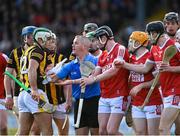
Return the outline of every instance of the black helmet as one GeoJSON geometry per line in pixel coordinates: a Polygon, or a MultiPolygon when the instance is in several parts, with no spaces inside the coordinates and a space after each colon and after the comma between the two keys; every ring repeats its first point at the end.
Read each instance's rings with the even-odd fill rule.
{"type": "Polygon", "coordinates": [[[98,27],[98,25],[94,23],[88,23],[84,25],[84,31],[87,33],[93,31],[95,31],[98,27]]]}
{"type": "Polygon", "coordinates": [[[178,13],[174,12],[168,12],[170,13],[166,13],[163,20],[165,22],[170,21],[174,21],[178,23],[179,20],[178,13]]]}
{"type": "Polygon", "coordinates": [[[148,23],[146,26],[146,30],[150,35],[150,32],[154,32],[152,31],[159,33],[160,35],[164,33],[165,31],[163,22],[159,21],[155,21],[148,23]]]}
{"type": "Polygon", "coordinates": [[[106,36],[110,39],[114,38],[113,37],[113,33],[110,27],[105,25],[100,27],[95,31],[95,36],[98,37],[105,35],[106,36]]]}

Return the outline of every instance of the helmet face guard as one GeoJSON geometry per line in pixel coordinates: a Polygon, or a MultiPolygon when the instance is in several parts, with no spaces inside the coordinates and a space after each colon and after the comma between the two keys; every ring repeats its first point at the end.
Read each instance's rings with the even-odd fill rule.
{"type": "Polygon", "coordinates": [[[140,31],[134,31],[130,36],[128,44],[128,47],[129,51],[133,53],[134,52],[138,49],[143,46],[146,47],[148,43],[148,37],[147,33],[140,31]]]}
{"type": "Polygon", "coordinates": [[[146,26],[146,32],[148,32],[150,40],[152,44],[156,44],[159,38],[165,31],[163,22],[159,21],[155,21],[148,23],[146,26]],[[153,34],[156,33],[157,33],[157,36],[154,38],[153,34]]]}
{"type": "Polygon", "coordinates": [[[113,33],[110,27],[104,25],[104,26],[99,27],[95,32],[95,35],[98,39],[102,45],[103,45],[105,46],[100,49],[105,50],[106,45],[108,40],[111,39],[113,39],[114,38],[113,33]],[[104,36],[107,38],[105,41],[103,40],[104,36]]]}
{"type": "Polygon", "coordinates": [[[46,28],[39,28],[35,29],[35,30],[33,34],[33,38],[36,44],[37,43],[40,47],[45,48],[45,45],[47,41],[52,39],[52,34],[51,30],[50,30],[46,28]],[[38,41],[40,38],[42,40],[42,44],[41,45],[38,41]]]}
{"type": "Polygon", "coordinates": [[[92,32],[88,32],[86,35],[87,38],[92,42],[92,46],[89,48],[89,52],[92,53],[96,52],[99,48],[99,46],[97,44],[97,40],[99,40],[95,37],[95,33],[93,30],[92,32]]]}
{"type": "Polygon", "coordinates": [[[36,42],[37,42],[40,37],[44,43],[45,42],[51,38],[52,37],[52,33],[49,29],[43,28],[39,28],[35,29],[35,30],[33,34],[33,37],[36,42]]]}
{"type": "Polygon", "coordinates": [[[153,32],[150,32],[149,34],[149,38],[151,42],[151,44],[156,44],[158,39],[159,39],[160,35],[160,33],[157,34],[155,38],[153,35],[153,32]]]}

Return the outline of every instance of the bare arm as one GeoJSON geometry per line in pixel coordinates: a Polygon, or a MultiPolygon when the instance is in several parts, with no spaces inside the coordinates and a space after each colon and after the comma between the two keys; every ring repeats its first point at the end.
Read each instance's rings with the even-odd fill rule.
{"type": "MultiPolygon", "coordinates": [[[[54,84],[59,85],[67,85],[76,84],[80,84],[82,80],[80,79],[82,78],[71,80],[72,79],[63,80],[65,81],[61,80],[57,80],[59,79],[55,74],[52,78],[52,82],[58,82],[54,84]]],[[[91,78],[95,76],[100,74],[101,72],[101,68],[97,67],[96,67],[93,73],[92,74],[91,76],[90,74],[90,78],[91,78]]]]}
{"type": "Polygon", "coordinates": [[[117,68],[111,67],[111,68],[104,72],[98,75],[97,74],[95,81],[96,79],[96,82],[108,79],[115,75],[115,73],[116,75],[119,69],[117,68]]]}
{"type": "MultiPolygon", "coordinates": [[[[4,85],[6,93],[6,96],[11,96],[9,95],[13,96],[12,91],[13,93],[14,87],[12,84],[13,81],[12,80],[9,76],[5,75],[4,78],[4,85]]],[[[14,73],[15,69],[11,68],[8,68],[7,66],[6,71],[7,71],[11,74],[14,75],[14,73]]]]}
{"type": "Polygon", "coordinates": [[[66,100],[66,107],[65,108],[67,112],[69,111],[72,105],[72,86],[70,85],[65,85],[64,88],[64,92],[66,100]]]}
{"type": "Polygon", "coordinates": [[[144,88],[150,88],[154,80],[153,78],[153,80],[145,82],[142,83],[134,87],[130,90],[130,94],[131,96],[135,96],[144,88]]]}
{"type": "Polygon", "coordinates": [[[153,78],[151,81],[144,82],[140,84],[143,90],[144,87],[145,88],[150,88],[154,80],[153,78]]]}
{"type": "Polygon", "coordinates": [[[180,66],[169,66],[169,64],[161,64],[160,69],[160,71],[165,72],[166,71],[176,73],[180,73],[180,66]]]}
{"type": "Polygon", "coordinates": [[[28,77],[31,89],[34,91],[37,91],[38,90],[37,85],[37,71],[39,64],[36,60],[30,59],[28,71],[28,77]]]}
{"type": "Polygon", "coordinates": [[[102,73],[101,72],[100,68],[99,71],[95,72],[96,73],[88,78],[84,78],[84,82],[81,83],[81,86],[91,84],[95,82],[97,82],[108,79],[109,78],[110,78],[116,74],[117,74],[117,73],[119,69],[119,68],[112,67],[106,71],[102,73]]]}
{"type": "Polygon", "coordinates": [[[146,63],[143,65],[144,64],[140,65],[132,64],[125,62],[124,63],[123,67],[129,70],[134,71],[138,73],[147,73],[148,72],[153,68],[154,64],[153,63],[149,63],[147,60],[146,63]]]}
{"type": "MultiPolygon", "coordinates": [[[[9,76],[5,75],[4,78],[4,85],[6,93],[6,104],[5,105],[7,109],[12,109],[14,102],[13,104],[13,100],[12,97],[13,99],[14,86],[12,85],[14,82],[9,76]]],[[[12,74],[14,73],[15,69],[6,67],[6,71],[7,71],[12,74]]]]}

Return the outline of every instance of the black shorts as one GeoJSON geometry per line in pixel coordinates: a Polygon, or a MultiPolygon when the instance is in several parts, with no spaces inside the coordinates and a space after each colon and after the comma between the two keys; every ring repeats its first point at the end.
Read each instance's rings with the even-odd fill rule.
{"type": "MultiPolygon", "coordinates": [[[[80,124],[79,128],[85,127],[94,128],[99,128],[98,119],[98,105],[99,99],[100,97],[98,96],[96,96],[91,98],[85,99],[84,99],[82,111],[80,122],[80,124]]],[[[74,125],[76,122],[78,110],[79,100],[76,100],[74,104],[74,125]]]]}

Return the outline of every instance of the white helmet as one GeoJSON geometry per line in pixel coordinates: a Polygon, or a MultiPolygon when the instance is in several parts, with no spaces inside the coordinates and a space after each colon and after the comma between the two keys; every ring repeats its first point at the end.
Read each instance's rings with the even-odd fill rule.
{"type": "Polygon", "coordinates": [[[55,33],[52,33],[52,37],[53,39],[57,39],[57,37],[55,33]]]}
{"type": "Polygon", "coordinates": [[[44,28],[40,27],[42,28],[38,28],[34,30],[33,37],[35,42],[39,44],[38,41],[38,39],[42,39],[42,40],[45,45],[45,42],[49,39],[47,38],[51,38],[52,37],[52,33],[51,30],[47,29],[48,28],[44,28]]]}

